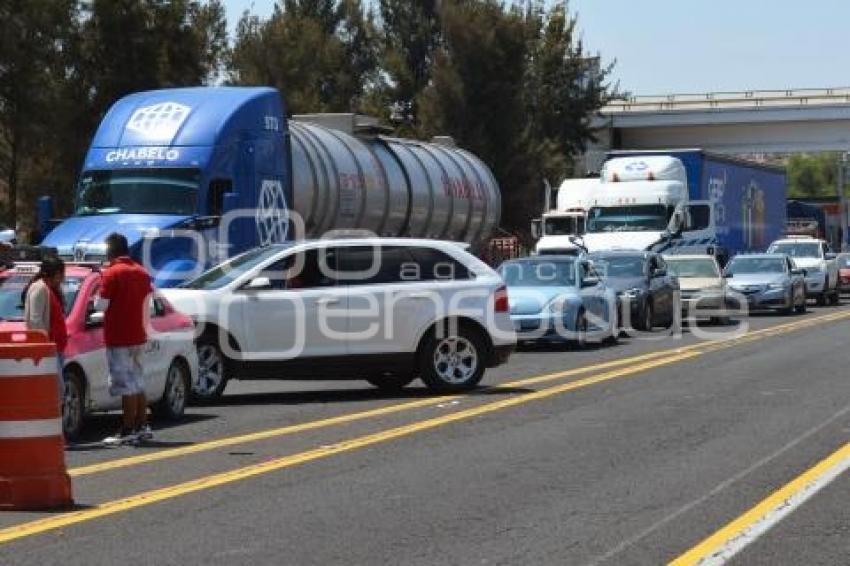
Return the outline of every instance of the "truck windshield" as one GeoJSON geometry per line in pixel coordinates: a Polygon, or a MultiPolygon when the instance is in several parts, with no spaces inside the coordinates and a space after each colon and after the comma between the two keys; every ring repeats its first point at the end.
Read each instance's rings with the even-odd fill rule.
{"type": "Polygon", "coordinates": [[[631,231],[664,231],[667,227],[674,209],[670,206],[658,204],[656,205],[641,205],[602,207],[595,207],[590,210],[587,225],[587,231],[591,233],[631,231]]]}
{"type": "Polygon", "coordinates": [[[80,181],[76,215],[123,214],[150,214],[191,215],[196,213],[197,196],[200,176],[200,171],[192,169],[160,169],[156,170],[133,170],[93,171],[84,173],[80,181]]]}
{"type": "Polygon", "coordinates": [[[549,217],[544,219],[544,235],[581,235],[584,231],[584,219],[579,216],[565,216],[563,217],[549,217]]]}
{"type": "MultiPolygon", "coordinates": [[[[0,321],[23,321],[24,311],[24,306],[21,300],[21,295],[24,288],[33,276],[29,274],[16,274],[6,277],[0,278],[0,321]]],[[[83,282],[82,278],[66,277],[62,285],[63,299],[66,317],[70,312],[76,299],[77,294],[83,282]]]]}

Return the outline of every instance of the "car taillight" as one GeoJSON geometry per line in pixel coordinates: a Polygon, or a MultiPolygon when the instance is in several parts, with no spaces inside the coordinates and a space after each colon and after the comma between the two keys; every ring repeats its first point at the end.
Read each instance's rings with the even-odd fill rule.
{"type": "Polygon", "coordinates": [[[494,311],[498,313],[504,313],[509,312],[509,308],[508,295],[507,290],[505,286],[501,286],[495,291],[494,298],[494,311]]]}

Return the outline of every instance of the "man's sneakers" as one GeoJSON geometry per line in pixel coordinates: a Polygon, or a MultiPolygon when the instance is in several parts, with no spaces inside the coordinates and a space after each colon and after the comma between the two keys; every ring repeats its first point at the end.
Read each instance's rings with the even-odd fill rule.
{"type": "Polygon", "coordinates": [[[137,432],[137,440],[140,442],[145,442],[152,441],[154,437],[153,432],[149,424],[144,424],[137,432]]]}
{"type": "Polygon", "coordinates": [[[136,445],[153,440],[154,436],[150,425],[144,424],[142,428],[136,431],[130,431],[123,429],[114,435],[105,438],[102,442],[104,446],[115,447],[125,445],[136,445]]]}
{"type": "Polygon", "coordinates": [[[122,429],[117,433],[104,439],[101,443],[105,446],[116,447],[135,443],[138,439],[138,434],[132,431],[126,429],[122,429]]]}

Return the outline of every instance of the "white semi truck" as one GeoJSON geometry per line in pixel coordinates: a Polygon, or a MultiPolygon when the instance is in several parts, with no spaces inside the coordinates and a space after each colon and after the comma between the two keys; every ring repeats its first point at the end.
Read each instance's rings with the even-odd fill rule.
{"type": "Polygon", "coordinates": [[[532,232],[534,237],[538,239],[534,249],[537,254],[574,254],[579,248],[575,243],[585,232],[587,209],[596,197],[600,182],[598,178],[565,179],[556,191],[555,208],[550,208],[551,192],[547,186],[546,210],[541,218],[532,221],[532,232]]]}
{"type": "Polygon", "coordinates": [[[747,251],[763,251],[772,240],[778,238],[785,226],[785,171],[779,168],[696,150],[672,150],[645,152],[612,152],[603,167],[597,184],[583,201],[586,217],[583,236],[570,236],[557,253],[577,253],[580,249],[591,252],[613,249],[649,250],[663,252],[715,253],[721,263],[736,253],[747,251]]]}

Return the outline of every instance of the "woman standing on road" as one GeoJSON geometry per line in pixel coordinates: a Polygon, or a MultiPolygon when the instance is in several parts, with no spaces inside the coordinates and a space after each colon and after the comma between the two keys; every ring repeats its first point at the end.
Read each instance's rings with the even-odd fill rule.
{"type": "Polygon", "coordinates": [[[61,287],[65,274],[65,264],[60,258],[53,256],[46,256],[42,261],[39,272],[35,276],[27,285],[22,292],[22,301],[24,305],[24,321],[28,330],[37,330],[45,332],[50,340],[56,344],[57,354],[59,392],[60,403],[64,401],[63,353],[67,343],[67,331],[65,323],[64,304],[61,287]]]}

